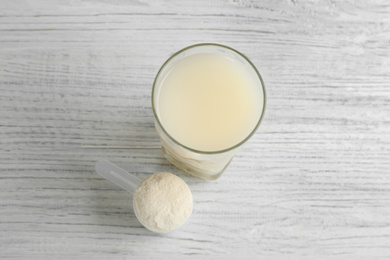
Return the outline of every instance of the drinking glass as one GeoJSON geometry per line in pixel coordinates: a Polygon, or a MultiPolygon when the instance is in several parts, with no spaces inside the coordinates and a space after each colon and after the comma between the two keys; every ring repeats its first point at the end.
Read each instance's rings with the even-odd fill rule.
{"type": "Polygon", "coordinates": [[[259,72],[250,60],[242,54],[236,50],[227,46],[213,43],[203,43],[187,47],[175,53],[162,65],[155,78],[152,91],[152,105],[154,116],[155,126],[161,142],[163,156],[170,162],[179,168],[192,175],[207,180],[214,180],[221,176],[243,144],[247,142],[256,131],[259,126],[264,114],[266,99],[264,84],[259,72]],[[258,80],[258,86],[262,94],[263,104],[261,108],[262,110],[260,116],[256,125],[247,137],[235,145],[226,149],[217,151],[203,151],[194,149],[184,145],[177,141],[171,133],[167,132],[159,117],[158,105],[159,93],[162,86],[162,82],[169,71],[182,60],[187,57],[199,53],[215,53],[224,55],[242,64],[248,72],[252,73],[258,80]]]}

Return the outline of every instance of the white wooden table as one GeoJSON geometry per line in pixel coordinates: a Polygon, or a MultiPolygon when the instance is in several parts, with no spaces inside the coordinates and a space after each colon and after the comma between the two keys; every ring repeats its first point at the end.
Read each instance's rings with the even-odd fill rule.
{"type": "Polygon", "coordinates": [[[390,4],[386,1],[259,1],[239,0],[227,1],[150,1],[112,0],[14,1],[0,0],[0,259],[59,259],[143,259],[147,258],[170,259],[194,258],[219,259],[224,256],[233,259],[339,259],[390,259],[390,4]],[[215,42],[231,46],[246,54],[258,68],[264,79],[268,98],[266,115],[257,133],[234,160],[225,174],[215,182],[207,182],[185,175],[167,162],[162,156],[151,109],[151,86],[158,69],[172,53],[186,46],[201,42],[215,42]],[[194,211],[189,223],[176,232],[162,236],[147,231],[136,219],[132,210],[131,195],[98,176],[93,169],[98,159],[108,159],[142,178],[158,171],[178,173],[189,185],[194,195],[194,211]]]}

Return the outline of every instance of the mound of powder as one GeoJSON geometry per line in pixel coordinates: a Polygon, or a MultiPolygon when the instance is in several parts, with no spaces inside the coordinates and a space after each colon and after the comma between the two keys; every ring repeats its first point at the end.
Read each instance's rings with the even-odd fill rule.
{"type": "Polygon", "coordinates": [[[144,226],[153,231],[164,232],[170,231],[178,228],[185,223],[190,216],[192,211],[192,207],[193,203],[191,191],[185,182],[180,178],[170,173],[155,173],[144,180],[140,183],[135,192],[133,199],[133,205],[135,213],[138,219],[144,226]]]}

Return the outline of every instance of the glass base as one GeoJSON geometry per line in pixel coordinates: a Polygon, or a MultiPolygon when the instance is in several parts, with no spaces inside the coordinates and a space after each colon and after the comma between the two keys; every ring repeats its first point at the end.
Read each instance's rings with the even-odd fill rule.
{"type": "Polygon", "coordinates": [[[212,172],[187,164],[186,163],[179,160],[173,155],[171,154],[162,146],[162,153],[165,158],[174,165],[180,169],[186,172],[195,177],[197,177],[208,181],[212,181],[218,179],[230,164],[232,160],[232,159],[229,160],[222,170],[216,173],[212,172]]]}

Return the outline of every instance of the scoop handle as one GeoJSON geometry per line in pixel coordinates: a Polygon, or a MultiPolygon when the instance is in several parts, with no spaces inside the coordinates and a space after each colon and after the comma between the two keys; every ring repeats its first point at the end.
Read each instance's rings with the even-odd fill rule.
{"type": "Polygon", "coordinates": [[[132,194],[134,194],[135,191],[137,187],[141,181],[139,178],[127,172],[114,164],[107,160],[100,160],[96,163],[95,167],[96,171],[99,175],[117,185],[126,190],[132,194]]]}

